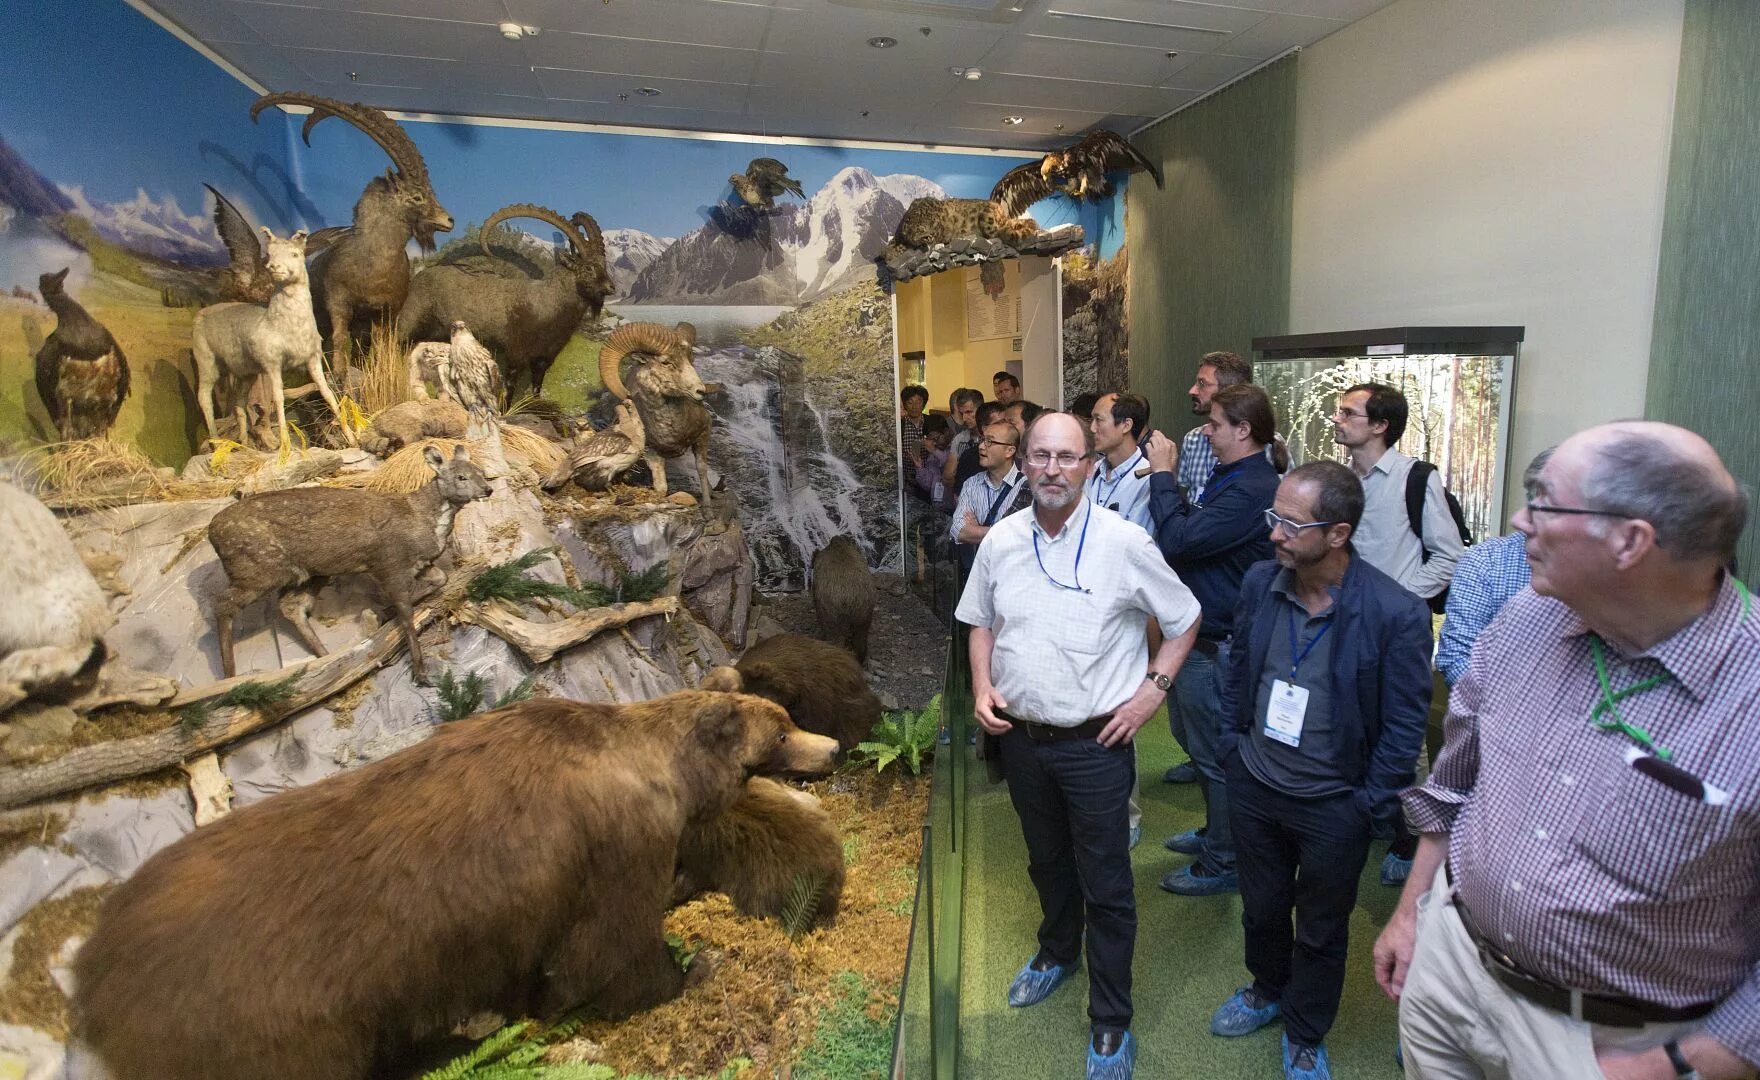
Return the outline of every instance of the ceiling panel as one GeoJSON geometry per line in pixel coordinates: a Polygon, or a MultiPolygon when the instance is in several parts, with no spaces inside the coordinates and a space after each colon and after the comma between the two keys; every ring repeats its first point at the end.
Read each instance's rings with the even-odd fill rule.
{"type": "Polygon", "coordinates": [[[755,50],[715,47],[687,44],[631,40],[570,33],[546,33],[518,44],[531,64],[543,68],[558,68],[637,76],[685,78],[721,82],[750,82],[761,54],[755,50]]]}
{"type": "Polygon", "coordinates": [[[275,90],[305,90],[409,111],[965,146],[1030,147],[1061,143],[1101,123],[1126,132],[1195,99],[1293,47],[1308,44],[1384,6],[1390,0],[1248,0],[1211,4],[1192,0],[1032,0],[1013,22],[923,14],[875,0],[290,0],[144,0],[251,77],[275,90]],[[539,31],[514,42],[501,37],[498,24],[511,20],[539,31]],[[950,68],[983,67],[980,81],[962,80],[950,68]],[[870,37],[896,38],[892,48],[872,49],[870,37]],[[640,85],[659,88],[659,97],[637,97],[640,85]],[[1003,126],[1008,114],[1025,118],[1020,126],[1003,126]]]}

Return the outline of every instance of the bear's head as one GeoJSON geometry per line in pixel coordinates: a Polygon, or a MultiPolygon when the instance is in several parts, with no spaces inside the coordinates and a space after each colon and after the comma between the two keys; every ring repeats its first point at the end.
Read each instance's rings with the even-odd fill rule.
{"type": "Polygon", "coordinates": [[[720,667],[713,670],[700,688],[732,695],[722,716],[706,715],[699,725],[700,737],[728,748],[749,775],[824,775],[833,769],[839,749],[836,739],[799,730],[781,705],[745,692],[739,671],[731,667],[720,667]]]}

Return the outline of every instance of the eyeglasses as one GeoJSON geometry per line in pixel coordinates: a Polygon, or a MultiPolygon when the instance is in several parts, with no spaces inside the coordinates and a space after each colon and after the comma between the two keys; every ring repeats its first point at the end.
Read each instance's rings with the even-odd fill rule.
{"type": "Polygon", "coordinates": [[[1333,417],[1342,420],[1349,420],[1355,418],[1367,418],[1367,412],[1356,411],[1340,408],[1334,410],[1333,417]]]}
{"type": "Polygon", "coordinates": [[[1598,516],[1617,518],[1630,518],[1630,515],[1615,511],[1590,508],[1562,507],[1535,502],[1537,491],[1528,490],[1525,497],[1525,506],[1530,516],[1539,513],[1549,513],[1565,515],[1598,516]]]}
{"type": "Polygon", "coordinates": [[[1293,537],[1298,536],[1305,530],[1333,525],[1338,523],[1333,521],[1321,521],[1305,523],[1296,522],[1282,517],[1269,509],[1263,511],[1268,528],[1275,534],[1280,528],[1293,537]]]}
{"type": "Polygon", "coordinates": [[[1026,456],[1028,463],[1038,468],[1047,468],[1054,460],[1060,468],[1065,470],[1074,468],[1084,460],[1086,455],[1067,452],[1053,454],[1047,451],[1041,450],[1029,452],[1026,456]]]}
{"type": "Polygon", "coordinates": [[[1006,442],[987,438],[980,441],[979,445],[984,446],[1014,448],[1017,444],[1010,442],[1006,442]]]}

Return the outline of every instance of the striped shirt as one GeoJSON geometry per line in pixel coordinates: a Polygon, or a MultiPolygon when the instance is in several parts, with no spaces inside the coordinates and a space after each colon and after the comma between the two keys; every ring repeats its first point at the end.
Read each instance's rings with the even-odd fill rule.
{"type": "Polygon", "coordinates": [[[1760,757],[1760,619],[1736,584],[1726,579],[1710,610],[1667,640],[1629,659],[1605,645],[1614,691],[1662,674],[1665,682],[1618,702],[1624,717],[1672,753],[1674,764],[1728,795],[1721,805],[1682,794],[1626,763],[1632,740],[1590,725],[1591,712],[1601,700],[1586,624],[1564,604],[1523,589],[1480,637],[1464,677],[1451,694],[1445,744],[1429,781],[1402,794],[1412,828],[1450,834],[1449,862],[1460,897],[1481,931],[1500,944],[1520,968],[1565,987],[1674,1007],[1718,1002],[1705,1031],[1749,1062],[1760,1061],[1760,757]]]}
{"type": "Polygon", "coordinates": [[[997,520],[1019,508],[1026,500],[1019,499],[1025,491],[1023,475],[1018,468],[1012,466],[1001,484],[992,484],[987,471],[981,471],[968,479],[960,490],[957,504],[952,514],[949,536],[955,543],[960,543],[959,533],[968,512],[975,523],[981,526],[995,524],[987,519],[992,507],[1005,490],[1009,492],[996,509],[997,520]]]}
{"type": "Polygon", "coordinates": [[[1531,580],[1531,568],[1526,556],[1526,537],[1519,532],[1493,538],[1467,549],[1455,568],[1434,665],[1451,688],[1464,676],[1475,641],[1511,598],[1528,586],[1531,580]]]}
{"type": "Polygon", "coordinates": [[[1182,634],[1201,617],[1198,602],[1165,561],[1149,535],[1114,512],[1083,500],[1056,536],[1047,535],[1031,510],[1002,519],[985,536],[955,615],[959,621],[994,631],[991,678],[1013,716],[1056,726],[1073,726],[1125,704],[1144,680],[1147,670],[1146,619],[1155,616],[1169,640],[1182,634]]]}

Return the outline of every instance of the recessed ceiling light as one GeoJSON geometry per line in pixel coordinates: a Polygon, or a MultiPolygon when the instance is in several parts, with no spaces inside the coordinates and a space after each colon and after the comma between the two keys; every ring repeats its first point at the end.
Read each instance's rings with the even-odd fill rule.
{"type": "Polygon", "coordinates": [[[979,81],[983,76],[983,72],[981,68],[975,67],[967,67],[963,74],[963,78],[968,81],[979,81]]]}
{"type": "Polygon", "coordinates": [[[1007,126],[1018,126],[1024,123],[1024,118],[1020,116],[1005,116],[1002,120],[1003,124],[1007,126]]]}
{"type": "Polygon", "coordinates": [[[897,39],[889,36],[876,36],[868,39],[867,44],[872,47],[878,49],[886,49],[894,47],[898,44],[897,39]]]}
{"type": "Polygon", "coordinates": [[[645,86],[636,88],[636,93],[645,97],[656,97],[661,95],[662,91],[657,88],[649,86],[645,86]]]}

